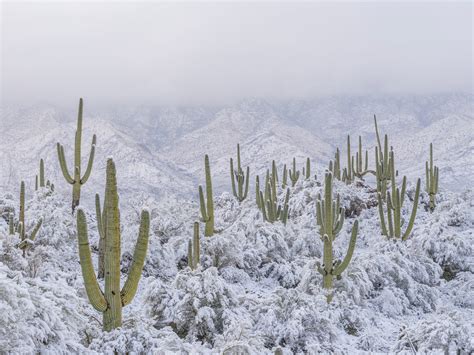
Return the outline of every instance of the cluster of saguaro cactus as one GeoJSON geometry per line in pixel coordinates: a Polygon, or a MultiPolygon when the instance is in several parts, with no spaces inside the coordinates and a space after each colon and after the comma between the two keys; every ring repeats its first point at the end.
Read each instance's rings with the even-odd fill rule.
{"type": "MultiPolygon", "coordinates": [[[[35,239],[43,221],[41,217],[29,234],[26,230],[25,215],[25,184],[22,180],[20,187],[20,201],[19,218],[16,230],[19,234],[20,240],[18,247],[23,250],[23,256],[25,256],[27,249],[35,239]]],[[[9,230],[10,234],[14,234],[14,223],[13,216],[14,215],[10,214],[9,223],[10,223],[9,230]]]]}
{"type": "Polygon", "coordinates": [[[297,171],[296,168],[296,159],[294,156],[293,161],[293,166],[292,164],[293,169],[289,169],[289,176],[292,183],[292,187],[294,187],[296,184],[300,176],[300,171],[297,171]]]}
{"type": "MultiPolygon", "coordinates": [[[[325,188],[324,199],[318,196],[316,207],[316,215],[321,237],[324,243],[323,256],[323,264],[317,263],[318,271],[323,275],[323,289],[331,290],[333,286],[333,277],[340,277],[341,273],[347,268],[351,260],[354,251],[358,230],[358,220],[355,221],[352,230],[351,236],[347,253],[343,260],[334,261],[333,250],[333,242],[342,228],[344,221],[344,216],[345,212],[344,208],[340,207],[339,194],[334,201],[332,195],[332,173],[328,172],[325,176],[325,188]]],[[[332,297],[332,292],[328,291],[327,301],[331,303],[332,297]]]]}
{"type": "Polygon", "coordinates": [[[200,184],[199,188],[199,192],[200,208],[202,220],[205,224],[205,236],[209,237],[213,235],[215,231],[214,228],[214,208],[212,186],[211,173],[210,168],[209,159],[208,155],[205,155],[205,170],[206,192],[206,196],[207,204],[204,198],[203,188],[200,184]]]}
{"type": "Polygon", "coordinates": [[[437,166],[434,166],[433,159],[433,145],[434,144],[430,143],[430,155],[429,164],[427,160],[425,165],[426,175],[426,191],[429,195],[430,202],[429,203],[430,210],[433,211],[436,205],[436,195],[438,191],[439,170],[437,166]]]}
{"type": "Polygon", "coordinates": [[[148,245],[150,218],[148,210],[142,210],[138,237],[133,256],[132,264],[126,282],[121,290],[120,283],[121,270],[120,263],[121,253],[120,220],[115,165],[112,159],[108,159],[106,171],[106,195],[104,203],[105,231],[105,284],[104,291],[102,291],[96,277],[92,261],[88,237],[86,217],[83,210],[79,209],[77,215],[77,223],[79,254],[84,283],[89,300],[94,308],[103,314],[103,330],[109,331],[122,325],[122,308],[130,303],[135,296],[145,260],[148,245]]]}
{"type": "Polygon", "coordinates": [[[288,205],[290,192],[289,188],[287,188],[285,199],[283,205],[278,204],[278,197],[277,180],[276,175],[272,174],[267,170],[265,181],[265,185],[263,193],[260,189],[260,184],[258,175],[256,179],[256,200],[258,208],[261,210],[264,220],[273,223],[278,220],[280,220],[286,225],[289,209],[288,205]]]}
{"type": "Polygon", "coordinates": [[[368,150],[365,151],[365,160],[363,160],[362,153],[362,139],[359,135],[358,150],[356,153],[355,158],[352,155],[351,163],[352,171],[354,176],[362,180],[364,176],[369,173],[375,175],[375,171],[371,170],[368,169],[368,160],[369,162],[368,154],[368,150]]]}
{"type": "Polygon", "coordinates": [[[49,181],[51,180],[47,180],[45,184],[45,175],[44,160],[40,158],[40,164],[39,173],[40,174],[35,176],[35,189],[36,191],[40,188],[48,187],[51,191],[54,191],[54,184],[49,181]]]}
{"type": "Polygon", "coordinates": [[[196,222],[194,224],[193,239],[188,241],[188,265],[193,271],[197,268],[200,263],[200,245],[199,228],[199,224],[200,223],[196,222]]]}
{"type": "Polygon", "coordinates": [[[386,192],[386,209],[388,228],[385,220],[384,201],[380,192],[377,193],[379,214],[382,234],[390,238],[401,238],[402,240],[406,240],[410,234],[413,227],[416,215],[420,191],[420,179],[417,180],[415,195],[410,219],[403,234],[401,228],[403,227],[404,221],[402,217],[402,209],[405,197],[406,183],[406,177],[404,176],[402,180],[402,185],[401,189],[396,186],[394,160],[394,154],[391,150],[390,155],[391,191],[386,192]]]}
{"type": "Polygon", "coordinates": [[[82,132],[83,100],[81,97],[79,105],[77,124],[75,135],[74,158],[74,163],[72,175],[69,172],[66,161],[64,151],[64,147],[59,143],[57,143],[57,152],[61,170],[66,181],[73,186],[72,199],[72,212],[74,213],[75,208],[79,205],[81,186],[86,183],[90,176],[92,169],[95,151],[96,139],[96,134],[93,135],[91,150],[87,167],[83,176],[81,178],[81,148],[82,132]]]}
{"type": "Polygon", "coordinates": [[[241,167],[240,149],[240,145],[237,143],[237,170],[234,170],[233,159],[230,159],[230,170],[232,186],[233,195],[236,197],[239,202],[242,202],[247,196],[249,188],[250,170],[248,166],[245,174],[241,167]]]}
{"type": "MultiPolygon", "coordinates": [[[[388,137],[386,133],[384,136],[384,146],[382,151],[382,146],[378,129],[377,120],[374,114],[374,122],[376,134],[377,141],[377,145],[375,148],[375,172],[377,188],[377,192],[381,195],[382,199],[385,201],[388,184],[391,178],[392,174],[390,168],[395,165],[390,161],[391,152],[393,152],[393,148],[389,150],[388,137]]],[[[396,175],[396,172],[393,173],[396,175]]]]}
{"type": "Polygon", "coordinates": [[[311,176],[311,164],[309,156],[306,160],[306,165],[307,166],[303,167],[302,172],[305,178],[305,180],[309,180],[311,176]]]}

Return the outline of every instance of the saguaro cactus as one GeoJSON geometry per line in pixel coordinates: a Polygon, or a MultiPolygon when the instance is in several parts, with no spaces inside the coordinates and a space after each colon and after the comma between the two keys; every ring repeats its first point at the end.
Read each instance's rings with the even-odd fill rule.
{"type": "Polygon", "coordinates": [[[437,166],[434,166],[433,159],[433,145],[434,144],[430,143],[430,157],[429,164],[426,160],[426,191],[429,195],[430,201],[429,207],[432,212],[435,208],[436,202],[436,195],[438,191],[439,170],[437,166]]]}
{"type": "Polygon", "coordinates": [[[233,194],[239,202],[242,202],[247,196],[249,188],[249,182],[250,174],[248,166],[246,170],[246,174],[245,175],[241,167],[240,149],[240,145],[238,143],[237,148],[237,170],[234,170],[233,161],[232,157],[230,160],[230,168],[232,187],[233,194]],[[237,182],[237,188],[236,185],[236,180],[237,182]]]}
{"type": "MultiPolygon", "coordinates": [[[[25,184],[22,180],[20,187],[20,204],[19,219],[17,227],[17,231],[20,237],[20,241],[18,247],[23,250],[23,256],[27,255],[26,254],[26,250],[31,244],[35,239],[43,221],[41,217],[35,225],[30,234],[26,232],[25,213],[25,184]]],[[[10,225],[10,233],[12,228],[12,225],[10,225]]],[[[10,221],[13,223],[13,216],[10,221]]]]}
{"type": "Polygon", "coordinates": [[[348,167],[344,168],[343,178],[342,180],[347,184],[351,184],[353,180],[352,165],[351,147],[350,140],[350,135],[348,135],[347,138],[347,166],[348,167]]]}
{"type": "Polygon", "coordinates": [[[95,133],[93,136],[91,150],[87,167],[83,176],[81,178],[81,150],[82,128],[83,104],[83,99],[81,98],[79,103],[79,107],[77,123],[77,128],[75,134],[74,163],[72,176],[69,172],[66,161],[64,151],[64,147],[59,143],[57,143],[57,152],[61,170],[66,181],[73,186],[72,199],[72,212],[74,213],[75,207],[79,205],[81,186],[86,183],[90,176],[93,164],[94,156],[95,153],[96,137],[95,133]]]}
{"type": "Polygon", "coordinates": [[[405,197],[406,183],[406,178],[404,175],[401,190],[396,185],[395,177],[394,158],[393,152],[390,152],[391,174],[391,180],[392,184],[391,189],[391,193],[387,191],[386,199],[387,203],[386,209],[388,225],[388,230],[385,220],[383,201],[381,193],[377,193],[379,214],[382,234],[390,238],[401,238],[402,240],[406,240],[411,232],[412,228],[413,228],[416,215],[420,190],[420,179],[418,179],[416,187],[414,201],[410,218],[405,232],[402,234],[401,228],[405,222],[402,218],[402,208],[405,197]]]}
{"type": "Polygon", "coordinates": [[[293,161],[293,169],[289,169],[289,173],[290,179],[292,182],[292,186],[293,188],[296,184],[298,180],[300,175],[300,171],[297,171],[296,168],[296,160],[294,156],[293,161]]]}
{"type": "Polygon", "coordinates": [[[200,208],[202,217],[202,221],[205,222],[205,236],[209,237],[214,234],[214,209],[212,188],[212,184],[210,167],[208,155],[206,153],[205,158],[205,173],[206,187],[206,191],[207,207],[204,197],[203,189],[201,185],[199,186],[199,190],[200,208]]]}
{"type": "Polygon", "coordinates": [[[199,224],[200,223],[196,222],[194,224],[194,228],[193,239],[188,241],[188,265],[193,271],[197,268],[200,263],[200,245],[199,228],[199,224]]]}
{"type": "MultiPolygon", "coordinates": [[[[355,221],[353,227],[347,253],[343,260],[334,261],[333,252],[333,242],[343,226],[345,210],[339,204],[339,194],[335,200],[332,199],[332,173],[325,174],[325,189],[324,200],[319,195],[316,205],[316,209],[317,223],[320,228],[320,235],[324,243],[323,256],[323,264],[317,263],[318,271],[323,275],[323,288],[330,290],[333,286],[333,277],[340,277],[341,273],[347,268],[351,260],[355,246],[358,230],[358,220],[355,221]]],[[[333,296],[330,292],[327,297],[328,304],[331,301],[333,296]]]]}
{"type": "Polygon", "coordinates": [[[13,235],[15,234],[14,217],[13,213],[9,213],[9,235],[13,235]]]}
{"type": "Polygon", "coordinates": [[[311,166],[310,160],[309,156],[306,160],[305,178],[307,180],[309,180],[311,176],[311,166]]]}
{"type": "Polygon", "coordinates": [[[282,178],[282,188],[285,189],[287,187],[288,183],[287,184],[288,178],[288,173],[286,164],[284,164],[282,178]]]}
{"type": "Polygon", "coordinates": [[[42,159],[40,159],[40,166],[39,183],[39,187],[45,187],[45,181],[44,164],[44,160],[42,159]]]}
{"type": "Polygon", "coordinates": [[[88,237],[86,217],[83,210],[79,209],[77,215],[77,225],[80,262],[86,290],[89,300],[94,308],[103,314],[103,327],[104,331],[110,331],[122,325],[122,308],[131,302],[136,293],[145,260],[148,245],[150,216],[147,210],[142,211],[138,237],[134,252],[133,259],[127,279],[122,289],[120,291],[120,268],[121,248],[119,199],[117,189],[115,164],[112,159],[108,159],[106,173],[105,222],[107,227],[105,231],[105,286],[103,292],[97,281],[92,261],[88,237]]]}

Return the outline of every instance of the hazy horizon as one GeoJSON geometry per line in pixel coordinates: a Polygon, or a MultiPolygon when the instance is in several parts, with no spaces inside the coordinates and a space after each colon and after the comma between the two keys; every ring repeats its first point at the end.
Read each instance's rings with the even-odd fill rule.
{"type": "Polygon", "coordinates": [[[218,106],[231,104],[249,98],[285,100],[340,95],[421,95],[452,92],[472,93],[473,72],[472,67],[472,2],[446,2],[394,3],[390,2],[242,3],[168,3],[154,2],[126,3],[99,3],[83,2],[53,3],[2,2],[1,104],[33,105],[44,102],[65,107],[76,105],[79,96],[98,106],[111,104],[144,105],[218,106]]]}

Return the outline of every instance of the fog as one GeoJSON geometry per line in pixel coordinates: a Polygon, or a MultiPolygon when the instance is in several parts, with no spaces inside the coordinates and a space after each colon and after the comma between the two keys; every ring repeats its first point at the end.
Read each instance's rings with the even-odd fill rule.
{"type": "Polygon", "coordinates": [[[390,3],[386,2],[246,3],[187,3],[131,2],[75,3],[44,2],[28,3],[3,2],[1,10],[1,96],[3,104],[32,104],[46,102],[61,105],[76,105],[78,97],[82,96],[97,104],[138,103],[211,105],[231,103],[246,97],[287,99],[329,95],[353,95],[402,93],[413,94],[462,91],[471,92],[473,79],[472,26],[473,7],[471,2],[450,2],[390,3]]]}

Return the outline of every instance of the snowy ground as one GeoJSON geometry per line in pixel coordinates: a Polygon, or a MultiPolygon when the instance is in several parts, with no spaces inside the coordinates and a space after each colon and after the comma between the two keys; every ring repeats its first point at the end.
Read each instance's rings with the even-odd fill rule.
{"type": "MultiPolygon", "coordinates": [[[[186,266],[187,244],[192,234],[192,223],[198,219],[198,207],[195,202],[172,197],[156,199],[149,197],[146,204],[152,211],[152,229],[147,260],[137,296],[125,310],[123,328],[105,334],[101,329],[101,315],[90,306],[86,296],[78,258],[75,221],[70,212],[69,194],[39,192],[28,194],[26,216],[28,228],[42,215],[45,221],[36,242],[25,259],[15,245],[18,241],[9,235],[6,218],[11,207],[18,209],[18,197],[4,192],[0,197],[0,323],[0,348],[2,352],[25,353],[43,352],[58,353],[146,352],[252,354],[272,353],[279,347],[286,353],[382,353],[389,352],[470,353],[474,351],[474,239],[474,192],[452,193],[443,189],[438,197],[438,206],[433,213],[426,211],[424,192],[412,236],[405,242],[388,240],[380,235],[375,195],[370,186],[335,184],[335,191],[339,192],[350,214],[335,244],[335,253],[339,256],[346,252],[350,229],[356,217],[360,222],[359,234],[353,259],[341,280],[335,282],[335,297],[331,304],[327,304],[321,277],[314,264],[321,259],[322,246],[315,220],[315,198],[322,188],[319,180],[301,181],[292,190],[290,202],[290,220],[286,226],[263,222],[252,193],[240,206],[228,192],[215,197],[216,227],[221,232],[210,238],[201,237],[202,266],[193,272],[186,266]]],[[[141,195],[122,201],[122,270],[125,277],[138,231],[139,212],[143,202],[141,195]]],[[[98,239],[94,211],[88,210],[87,217],[92,244],[96,247],[98,239]]],[[[414,188],[412,183],[406,191],[412,197],[414,188]]]]}

